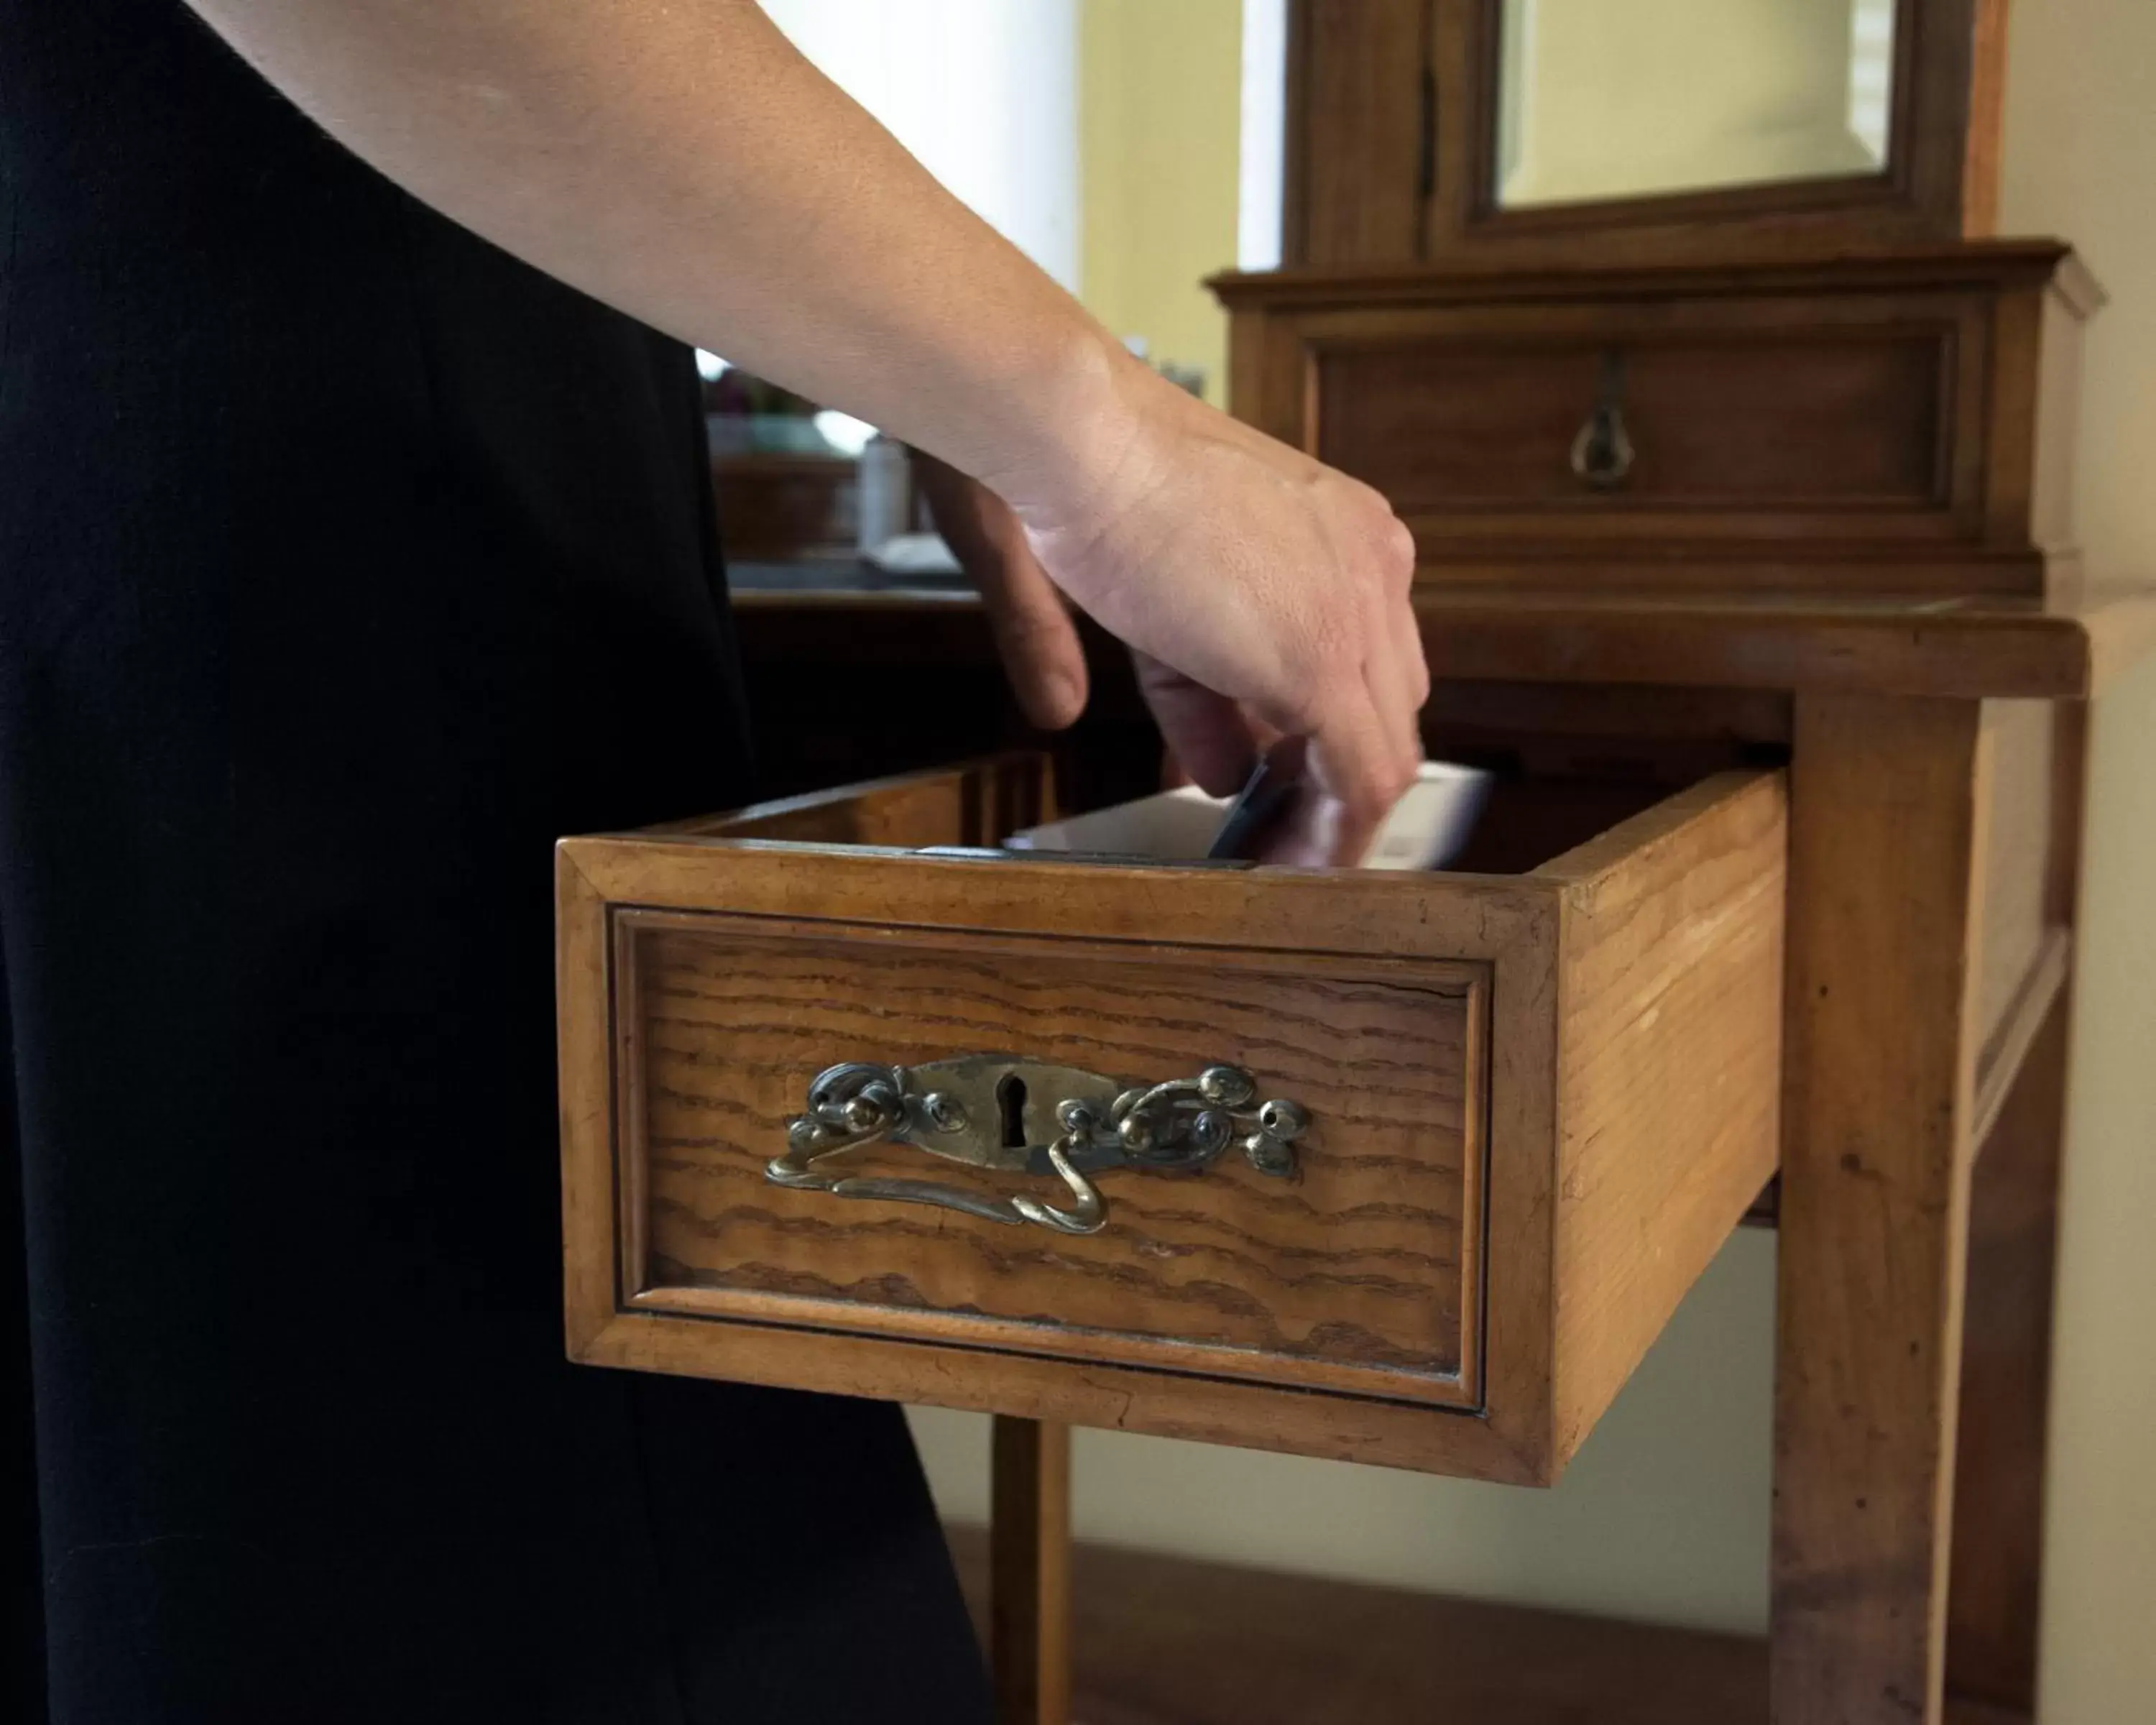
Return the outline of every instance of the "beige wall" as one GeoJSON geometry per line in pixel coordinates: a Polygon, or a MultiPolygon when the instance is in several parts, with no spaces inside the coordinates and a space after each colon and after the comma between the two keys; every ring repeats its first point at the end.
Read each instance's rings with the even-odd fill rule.
{"type": "MultiPolygon", "coordinates": [[[[1758,1630],[1764,1624],[1773,1303],[1772,1237],[1744,1233],[1722,1253],[1554,1492],[1527,1492],[1103,1433],[1081,1433],[1077,1449],[1077,1520],[1081,1536],[1276,1567],[1689,1623],[1758,1630]]],[[[2156,1675],[2156,666],[2143,666],[2097,706],[2061,1291],[2061,1332],[2055,1398],[2043,1717],[2051,1725],[2124,1725],[2151,1716],[2156,1675]]],[[[2156,139],[2147,91],[2156,74],[2156,0],[2048,0],[2014,8],[2003,228],[2073,238],[2114,296],[2091,334],[2079,500],[2084,539],[2098,570],[2156,576],[2156,139]]],[[[985,1432],[969,1415],[919,1415],[931,1474],[952,1513],[978,1521],[985,1512],[985,1432]]],[[[1209,170],[1219,211],[1233,210],[1232,148],[1209,170]]],[[[1118,269],[1184,267],[1138,246],[1118,269]]],[[[1183,280],[1232,252],[1230,232],[1183,280]]]]}
{"type": "Polygon", "coordinates": [[[1223,400],[1225,364],[1225,320],[1200,281],[1235,263],[1241,38],[1240,0],[1081,0],[1080,138],[1082,213],[1080,297],[1116,335],[1143,337],[1152,359],[1204,371],[1209,399],[1223,400]]]}
{"type": "MultiPolygon", "coordinates": [[[[2156,665],[2143,665],[2097,706],[2068,1147],[2050,1486],[2042,1717],[2048,1725],[2123,1725],[2156,1716],[2156,1251],[2148,1234],[2156,1219],[2156,665]]],[[[2083,540],[2098,571],[2156,578],[2156,172],[2150,89],[2156,81],[2156,6],[2148,0],[2047,0],[2013,8],[2002,223],[2007,231],[2056,234],[2074,240],[2113,297],[2090,331],[2077,499],[2083,540]]]]}
{"type": "MultiPolygon", "coordinates": [[[[1773,1237],[1748,1230],[1723,1251],[1553,1491],[1526,1490],[1104,1431],[1080,1430],[1074,1444],[1074,1516],[1079,1537],[1276,1569],[1366,1579],[1421,1590],[1551,1605],[1639,1620],[1755,1631],[1765,1624],[1772,1373],[1773,1237]]],[[[955,1520],[986,1520],[987,1422],[972,1415],[916,1409],[914,1421],[939,1499],[955,1520]]]]}

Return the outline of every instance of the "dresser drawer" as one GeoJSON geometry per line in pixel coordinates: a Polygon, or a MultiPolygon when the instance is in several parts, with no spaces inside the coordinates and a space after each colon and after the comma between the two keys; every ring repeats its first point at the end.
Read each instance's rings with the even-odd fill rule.
{"type": "MultiPolygon", "coordinates": [[[[1520,873],[1403,875],[921,855],[923,847],[981,846],[1055,811],[1043,763],[1023,756],[775,804],[659,833],[565,840],[560,851],[562,1070],[570,1352],[580,1360],[979,1409],[1529,1482],[1553,1479],[1775,1166],[1784,814],[1779,774],[1711,778],[1520,873]]],[[[1563,832],[1561,788],[1521,797],[1523,830],[1563,832]]],[[[1485,854],[1507,850],[1501,795],[1485,854]]]]}
{"type": "Polygon", "coordinates": [[[1550,320],[1460,320],[1320,347],[1315,367],[1315,452],[1378,488],[1430,542],[1492,533],[1529,511],[1548,534],[1630,532],[1654,517],[1653,531],[1706,536],[1750,532],[1763,513],[1830,516],[1840,531],[1907,538],[1953,531],[1953,414],[1964,348],[1948,306],[1929,317],[1776,334],[1747,326],[1720,327],[1702,314],[1686,322],[1644,321],[1601,311],[1574,329],[1551,329],[1550,320]]]}
{"type": "Polygon", "coordinates": [[[1312,271],[1226,277],[1214,283],[1230,307],[1232,401],[1239,416],[1373,484],[1414,530],[1428,580],[1530,585],[1594,583],[2041,593],[2050,564],[2071,556],[2068,476],[2082,318],[2101,296],[2055,248],[2024,246],[1883,257],[1492,275],[1462,270],[1360,275],[1312,271]]]}

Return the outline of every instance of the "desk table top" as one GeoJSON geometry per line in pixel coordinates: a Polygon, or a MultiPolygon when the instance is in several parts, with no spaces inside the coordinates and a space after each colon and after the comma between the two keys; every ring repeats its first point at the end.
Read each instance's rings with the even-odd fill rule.
{"type": "MultiPolygon", "coordinates": [[[[2056,599],[1584,589],[1537,591],[1431,583],[1415,597],[1433,675],[1460,680],[1593,682],[1706,687],[1840,691],[1957,698],[2087,699],[2156,644],[2156,584],[2111,583],[2056,599]]],[[[993,657],[993,647],[978,595],[961,583],[899,584],[856,563],[747,565],[733,572],[734,597],[752,650],[846,662],[960,662],[993,657]]]]}

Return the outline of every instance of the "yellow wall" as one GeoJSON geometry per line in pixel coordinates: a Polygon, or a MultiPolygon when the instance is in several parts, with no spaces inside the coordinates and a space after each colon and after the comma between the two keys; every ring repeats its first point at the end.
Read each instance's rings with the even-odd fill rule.
{"type": "Polygon", "coordinates": [[[1868,171],[1875,162],[1849,129],[1852,0],[1512,0],[1507,9],[1507,91],[1523,116],[1502,191],[1507,203],[1560,202],[1868,171]]]}
{"type": "MultiPolygon", "coordinates": [[[[2156,1260],[2148,1235],[2156,1206],[2156,665],[2144,664],[2097,705],[2076,1024],[2062,1234],[2041,1716],[2047,1725],[2123,1725],[2156,1715],[2156,1260]]],[[[2075,242],[2113,297],[2090,330],[2076,501],[2083,542],[2099,572],[2156,578],[2156,170],[2148,86],[2156,72],[2156,7],[2148,0],[2051,0],[2012,8],[2002,226],[2006,231],[2059,234],[2075,242]]]]}
{"type": "Polygon", "coordinates": [[[1203,368],[1209,400],[1224,399],[1225,321],[1199,281],[1235,261],[1241,26],[1240,0],[1081,0],[1080,136],[1081,198],[1081,298],[1116,335],[1143,336],[1152,360],[1203,368]]]}

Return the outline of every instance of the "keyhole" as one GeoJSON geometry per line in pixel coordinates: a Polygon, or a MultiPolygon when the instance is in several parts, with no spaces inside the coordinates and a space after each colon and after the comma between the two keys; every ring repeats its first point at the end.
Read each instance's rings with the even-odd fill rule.
{"type": "Polygon", "coordinates": [[[1014,1073],[1007,1075],[999,1081],[995,1092],[1000,1116],[1002,1147],[1008,1149],[1027,1148],[1024,1115],[1028,1089],[1023,1078],[1014,1073]]]}

